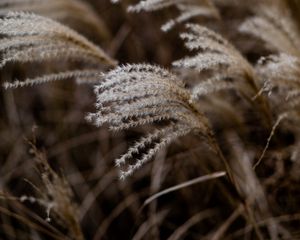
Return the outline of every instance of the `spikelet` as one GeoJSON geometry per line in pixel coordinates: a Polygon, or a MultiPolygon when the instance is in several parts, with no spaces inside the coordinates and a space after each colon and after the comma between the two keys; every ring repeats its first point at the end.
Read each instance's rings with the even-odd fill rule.
{"type": "Polygon", "coordinates": [[[218,11],[211,1],[207,0],[202,0],[198,1],[192,0],[142,0],[135,5],[128,6],[128,11],[131,12],[150,11],[154,11],[169,7],[174,6],[178,9],[180,13],[179,16],[174,19],[172,19],[165,23],[161,28],[164,31],[168,31],[173,28],[176,24],[181,23],[187,21],[192,18],[199,16],[214,18],[220,18],[218,11]]]}
{"type": "Polygon", "coordinates": [[[199,73],[206,72],[212,72],[211,76],[206,80],[201,82],[193,88],[193,98],[197,98],[202,95],[224,89],[235,88],[239,90],[250,97],[252,93],[255,94],[258,89],[255,82],[255,73],[252,67],[230,43],[218,34],[207,28],[196,24],[187,24],[186,26],[189,31],[180,35],[185,42],[186,47],[190,50],[200,52],[192,57],[188,57],[174,62],[173,65],[176,67],[186,69],[191,69],[199,73]]]}
{"type": "Polygon", "coordinates": [[[218,19],[221,17],[220,16],[217,9],[211,4],[208,6],[202,6],[198,4],[192,3],[194,4],[177,4],[176,6],[180,12],[180,15],[177,17],[168,21],[161,27],[162,31],[166,32],[172,29],[176,24],[180,24],[181,23],[186,22],[191,19],[198,16],[214,18],[218,19]]]}
{"type": "Polygon", "coordinates": [[[8,82],[3,83],[3,86],[5,89],[23,87],[27,87],[27,86],[31,87],[38,84],[41,84],[50,82],[63,80],[75,78],[78,83],[84,83],[88,81],[90,81],[94,83],[97,83],[101,78],[101,74],[102,73],[97,70],[76,70],[72,71],[69,71],[45,75],[40,77],[28,78],[22,81],[16,80],[12,83],[8,82]]]}
{"type": "MultiPolygon", "coordinates": [[[[54,80],[73,78],[80,78],[85,75],[95,74],[95,69],[100,69],[106,66],[115,66],[115,61],[105,54],[103,50],[95,45],[79,34],[67,27],[59,23],[47,18],[33,14],[20,12],[11,12],[2,19],[0,19],[0,33],[2,37],[0,40],[0,53],[2,57],[0,64],[0,69],[5,67],[7,64],[24,63],[30,63],[48,61],[61,64],[62,61],[68,62],[71,61],[82,62],[87,69],[80,73],[80,69],[71,73],[56,73],[47,77],[44,79],[40,77],[36,79],[38,83],[54,80]],[[93,71],[88,73],[88,69],[93,71]]],[[[23,83],[19,82],[13,83],[4,83],[5,87],[15,87],[30,84],[34,84],[34,79],[28,79],[23,83]]]]}
{"type": "Polygon", "coordinates": [[[82,33],[88,34],[93,33],[93,36],[99,37],[99,39],[107,39],[110,34],[103,21],[99,16],[94,10],[94,9],[85,2],[80,0],[34,0],[4,0],[0,2],[0,16],[4,16],[10,11],[22,11],[31,12],[54,19],[73,28],[82,33]]]}
{"type": "MultiPolygon", "coordinates": [[[[141,0],[140,2],[134,5],[132,5],[128,7],[128,11],[136,12],[145,11],[153,11],[162,9],[168,7],[173,6],[179,4],[186,4],[195,3],[196,1],[177,0],[141,0]]],[[[209,2],[210,1],[206,1],[200,0],[201,4],[204,4],[209,2]]]]}
{"type": "Polygon", "coordinates": [[[253,7],[253,11],[257,15],[247,20],[241,25],[239,29],[240,31],[254,36],[261,39],[266,42],[268,46],[270,45],[277,51],[286,53],[290,55],[300,55],[299,47],[300,49],[300,35],[298,27],[293,20],[290,12],[284,1],[280,1],[279,3],[275,4],[276,0],[275,2],[269,5],[265,4],[258,4],[258,7],[253,7]]]}
{"type": "Polygon", "coordinates": [[[299,111],[300,103],[300,59],[294,56],[288,55],[283,53],[278,55],[273,55],[266,57],[262,57],[259,62],[257,66],[257,71],[261,77],[264,81],[264,87],[262,88],[262,92],[267,92],[270,99],[273,104],[275,109],[280,112],[292,111],[296,110],[299,111]]]}
{"type": "Polygon", "coordinates": [[[89,114],[87,119],[99,127],[107,123],[112,130],[121,130],[161,122],[166,123],[166,126],[159,129],[141,139],[120,158],[116,160],[116,165],[122,168],[120,178],[124,179],[149,160],[161,149],[179,137],[195,132],[205,136],[210,136],[211,134],[208,121],[204,115],[196,109],[190,98],[190,93],[185,87],[183,82],[170,72],[157,66],[142,64],[121,66],[103,76],[104,80],[100,84],[95,87],[95,91],[97,99],[97,112],[89,114]]]}

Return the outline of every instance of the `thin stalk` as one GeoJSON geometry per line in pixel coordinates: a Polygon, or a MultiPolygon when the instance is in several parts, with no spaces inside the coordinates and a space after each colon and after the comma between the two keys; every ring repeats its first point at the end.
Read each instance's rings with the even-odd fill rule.
{"type": "Polygon", "coordinates": [[[217,142],[212,132],[211,132],[208,137],[209,142],[211,145],[213,149],[216,154],[221,160],[224,163],[225,169],[229,178],[229,180],[236,192],[239,198],[245,209],[245,211],[249,218],[250,222],[253,226],[255,232],[259,240],[263,240],[264,239],[262,234],[256,222],[255,218],[251,209],[248,205],[247,203],[240,193],[238,184],[237,183],[235,179],[234,174],[230,166],[229,162],[224,155],[217,142]]]}

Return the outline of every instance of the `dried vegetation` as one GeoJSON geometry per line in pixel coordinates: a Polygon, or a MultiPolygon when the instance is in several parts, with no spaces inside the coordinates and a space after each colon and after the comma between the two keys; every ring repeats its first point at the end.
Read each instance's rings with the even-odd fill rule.
{"type": "Polygon", "coordinates": [[[1,189],[0,224],[0,239],[194,239],[299,239],[300,205],[300,26],[298,17],[300,6],[297,1],[273,0],[256,1],[212,0],[153,0],[131,1],[37,0],[12,0],[0,2],[0,38],[1,106],[0,183],[1,189]],[[37,125],[32,142],[23,141],[32,135],[32,127],[37,125]]]}

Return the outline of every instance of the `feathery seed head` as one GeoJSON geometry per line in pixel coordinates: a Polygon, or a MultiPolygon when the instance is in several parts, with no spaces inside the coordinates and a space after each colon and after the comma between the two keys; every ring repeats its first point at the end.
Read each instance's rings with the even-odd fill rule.
{"type": "Polygon", "coordinates": [[[105,54],[103,50],[73,30],[53,20],[32,13],[18,12],[10,12],[2,19],[0,19],[0,53],[2,57],[0,61],[0,69],[5,67],[8,63],[28,63],[48,61],[61,64],[61,61],[78,61],[84,63],[85,70],[75,70],[45,75],[22,81],[17,81],[10,83],[4,83],[4,87],[19,87],[31,85],[38,83],[46,82],[70,78],[83,79],[81,78],[95,79],[99,73],[99,68],[115,65],[115,61],[105,54]]]}
{"type": "Polygon", "coordinates": [[[249,97],[252,95],[256,94],[257,90],[254,71],[252,67],[242,55],[225,39],[220,35],[205,27],[195,24],[186,24],[188,32],[181,34],[181,38],[185,40],[185,44],[188,49],[192,51],[196,50],[199,52],[195,56],[189,57],[173,62],[174,67],[192,69],[199,73],[204,72],[211,72],[211,76],[209,76],[207,80],[201,82],[196,85],[193,90],[193,98],[197,98],[197,97],[207,93],[210,93],[224,89],[235,88],[242,92],[249,97]]]}
{"type": "Polygon", "coordinates": [[[120,178],[124,178],[132,173],[146,162],[150,160],[159,150],[174,140],[189,133],[194,131],[205,136],[211,134],[208,121],[204,115],[196,109],[191,98],[191,94],[189,90],[185,88],[184,83],[174,75],[168,71],[157,66],[142,64],[120,66],[104,75],[104,81],[95,87],[95,91],[97,100],[97,112],[89,114],[87,119],[99,127],[107,123],[112,130],[122,130],[163,121],[166,125],[141,139],[132,147],[121,158],[116,160],[116,165],[122,167],[120,178]],[[134,159],[136,155],[141,155],[138,159],[134,159]],[[128,163],[129,160],[134,160],[133,164],[128,163]]]}
{"type": "Polygon", "coordinates": [[[174,5],[180,12],[179,16],[174,19],[172,19],[165,23],[161,28],[164,31],[168,31],[174,27],[175,25],[186,21],[194,17],[201,16],[215,18],[220,18],[218,11],[214,5],[210,0],[187,0],[189,1],[183,0],[142,0],[134,5],[129,6],[128,9],[129,12],[154,11],[169,7],[174,5]]]}
{"type": "Polygon", "coordinates": [[[263,81],[264,86],[262,91],[267,92],[269,96],[272,100],[272,103],[276,105],[276,109],[280,111],[288,111],[293,110],[298,108],[300,104],[300,58],[283,53],[277,55],[273,55],[266,57],[261,58],[256,68],[258,73],[260,77],[263,81]]]}

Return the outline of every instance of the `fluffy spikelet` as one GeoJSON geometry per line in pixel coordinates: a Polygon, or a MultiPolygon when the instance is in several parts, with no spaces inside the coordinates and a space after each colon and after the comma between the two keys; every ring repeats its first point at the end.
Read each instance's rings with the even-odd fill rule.
{"type": "Polygon", "coordinates": [[[186,24],[188,32],[181,34],[181,38],[185,40],[185,44],[188,49],[192,51],[196,50],[200,53],[192,57],[189,57],[173,62],[174,67],[193,69],[198,72],[212,72],[214,75],[204,82],[202,82],[194,88],[193,95],[195,97],[202,95],[207,92],[208,93],[224,89],[232,88],[234,87],[245,93],[246,95],[253,94],[258,90],[254,81],[255,77],[254,72],[252,67],[229,42],[215,32],[197,24],[186,24]]]}
{"type": "MultiPolygon", "coordinates": [[[[37,36],[44,37],[45,41],[52,41],[48,38],[52,38],[53,44],[61,43],[70,44],[87,51],[88,54],[90,50],[93,53],[98,56],[100,62],[107,64],[112,64],[115,62],[109,57],[98,47],[79,34],[67,27],[66,27],[59,23],[47,18],[33,14],[21,12],[11,12],[5,16],[5,18],[0,20],[0,33],[8,38],[14,41],[17,37],[32,36],[37,36]]],[[[17,48],[20,47],[18,44],[13,47],[17,48]]]]}
{"type": "Polygon", "coordinates": [[[31,12],[51,18],[63,23],[79,31],[84,33],[93,32],[93,36],[96,36],[102,39],[109,37],[109,32],[106,27],[103,21],[93,9],[86,2],[79,0],[16,0],[5,0],[0,2],[0,16],[4,16],[10,11],[22,11],[31,12]]]}
{"type": "MultiPolygon", "coordinates": [[[[89,71],[92,68],[98,69],[107,66],[112,66],[116,63],[110,57],[105,54],[103,50],[95,45],[79,34],[67,27],[59,23],[47,18],[33,14],[18,12],[14,12],[7,14],[4,18],[0,20],[0,33],[3,38],[0,41],[0,53],[2,56],[0,63],[0,68],[4,67],[9,63],[29,63],[47,61],[53,61],[59,63],[62,61],[76,61],[83,62],[87,66],[89,71]]],[[[70,78],[69,74],[62,73],[61,75],[51,75],[44,79],[38,78],[36,82],[38,83],[50,81],[54,77],[56,80],[61,79],[70,78]]],[[[81,74],[79,70],[72,73],[72,77],[77,77],[79,78],[87,73],[84,69],[81,74]]],[[[22,84],[16,81],[16,85],[5,83],[5,87],[13,87],[27,85],[27,83],[22,84]]],[[[30,85],[34,84],[34,80],[27,81],[30,85]]]]}
{"type": "Polygon", "coordinates": [[[218,18],[220,17],[218,11],[212,3],[211,1],[205,0],[196,1],[194,0],[184,1],[186,0],[142,0],[138,4],[129,6],[128,9],[129,12],[152,11],[162,9],[167,7],[174,6],[178,9],[180,13],[178,17],[170,20],[161,27],[162,31],[167,31],[173,28],[176,24],[184,22],[194,17],[201,16],[209,17],[218,18]]]}
{"type": "Polygon", "coordinates": [[[189,127],[178,124],[177,126],[174,126],[163,128],[152,134],[146,135],[148,136],[142,139],[129,149],[127,153],[120,158],[116,160],[116,165],[122,169],[124,169],[120,171],[120,179],[124,179],[132,174],[144,164],[153,158],[154,155],[169,144],[176,139],[180,137],[188,134],[191,130],[189,127]],[[138,154],[142,152],[142,156],[139,158],[135,158],[133,154],[138,154]],[[126,162],[133,159],[134,159],[134,163],[126,164],[126,162]]]}
{"type": "Polygon", "coordinates": [[[197,99],[198,99],[202,96],[206,96],[210,94],[211,93],[217,92],[221,90],[232,89],[236,87],[236,84],[230,81],[232,79],[227,79],[221,77],[221,76],[218,76],[207,79],[199,84],[198,84],[193,88],[192,93],[192,98],[196,100],[197,99]]]}
{"type": "Polygon", "coordinates": [[[195,2],[194,4],[180,4],[176,5],[176,6],[180,12],[180,15],[177,17],[168,21],[161,27],[162,31],[166,32],[170,30],[177,24],[179,24],[187,21],[193,18],[201,16],[203,17],[207,17],[219,19],[220,18],[218,10],[217,10],[212,4],[208,6],[203,6],[199,5],[199,2],[196,6],[195,2]]]}
{"type": "Polygon", "coordinates": [[[3,86],[5,89],[11,88],[15,88],[29,86],[33,86],[33,85],[45,83],[55,81],[64,80],[68,79],[73,78],[80,82],[85,80],[86,79],[95,79],[99,81],[100,77],[100,72],[96,70],[77,70],[79,71],[74,70],[76,71],[71,71],[63,72],[55,74],[49,74],[44,76],[32,78],[29,78],[22,81],[16,80],[13,83],[7,82],[4,83],[3,86]]]}
{"type": "Polygon", "coordinates": [[[280,52],[284,52],[291,55],[299,54],[300,42],[300,34],[298,28],[292,18],[289,11],[288,7],[284,3],[284,1],[280,1],[283,3],[278,6],[275,3],[273,6],[269,6],[262,5],[257,13],[258,15],[247,20],[240,26],[239,31],[250,34],[261,39],[272,46],[276,50],[280,52]]]}
{"type": "Polygon", "coordinates": [[[295,110],[299,109],[300,103],[300,59],[294,56],[288,55],[283,53],[278,55],[273,55],[266,57],[261,58],[257,67],[257,71],[260,75],[264,82],[264,86],[262,91],[267,92],[269,97],[276,106],[276,110],[287,111],[295,110]]]}
{"type": "Polygon", "coordinates": [[[112,71],[104,75],[104,80],[95,89],[97,100],[97,112],[89,114],[87,119],[98,126],[108,124],[112,130],[122,130],[143,125],[157,123],[163,121],[166,125],[141,139],[120,158],[116,160],[116,165],[122,168],[119,178],[124,178],[130,175],[137,169],[152,158],[158,151],[179,137],[186,135],[191,132],[196,132],[206,136],[211,134],[208,122],[205,116],[197,110],[191,100],[191,94],[185,87],[183,82],[170,72],[157,66],[142,64],[121,66],[112,71]]]}

